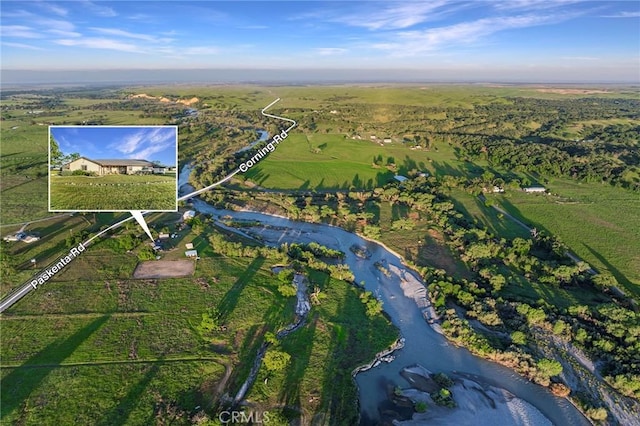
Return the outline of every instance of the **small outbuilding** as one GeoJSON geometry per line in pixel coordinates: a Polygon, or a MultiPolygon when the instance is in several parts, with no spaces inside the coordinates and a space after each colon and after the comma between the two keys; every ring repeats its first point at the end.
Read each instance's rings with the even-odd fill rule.
{"type": "Polygon", "coordinates": [[[537,186],[530,186],[532,187],[527,187],[523,188],[524,192],[531,193],[546,193],[547,189],[545,187],[537,186]]]}
{"type": "Polygon", "coordinates": [[[189,210],[183,213],[183,220],[186,221],[195,217],[196,213],[194,210],[189,210]]]}
{"type": "Polygon", "coordinates": [[[197,250],[188,250],[186,251],[185,252],[185,256],[188,257],[192,257],[196,258],[198,257],[198,253],[197,250]]]}
{"type": "Polygon", "coordinates": [[[192,250],[194,247],[193,243],[187,243],[186,242],[185,247],[187,250],[192,250]]]}
{"type": "Polygon", "coordinates": [[[396,175],[395,177],[394,175],[394,179],[401,183],[406,181],[408,178],[404,176],[400,175],[396,175]]]}

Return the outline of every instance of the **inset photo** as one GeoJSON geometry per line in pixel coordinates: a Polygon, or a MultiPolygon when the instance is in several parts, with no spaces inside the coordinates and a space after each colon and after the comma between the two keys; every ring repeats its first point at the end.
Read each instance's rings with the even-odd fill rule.
{"type": "Polygon", "coordinates": [[[49,126],[49,211],[127,211],[134,210],[157,211],[177,211],[177,126],[49,126]]]}

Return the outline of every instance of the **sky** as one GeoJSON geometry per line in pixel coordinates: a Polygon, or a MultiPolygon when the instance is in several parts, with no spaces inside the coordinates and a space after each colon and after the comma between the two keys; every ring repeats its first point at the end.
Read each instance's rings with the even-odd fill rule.
{"type": "Polygon", "coordinates": [[[56,140],[62,153],[66,155],[78,153],[82,156],[92,159],[142,159],[151,161],[159,160],[164,166],[177,166],[177,137],[176,128],[172,126],[148,126],[116,127],[94,126],[50,127],[52,137],[56,140]]]}
{"type": "MultiPolygon", "coordinates": [[[[113,71],[110,76],[126,75],[126,70],[164,70],[233,69],[256,70],[248,78],[260,79],[259,70],[286,71],[316,72],[326,70],[328,75],[339,79],[341,74],[367,77],[367,70],[374,76],[422,76],[426,79],[453,79],[636,82],[640,81],[640,1],[603,1],[553,0],[457,1],[445,0],[364,2],[269,1],[197,2],[146,1],[3,1],[1,5],[1,55],[3,75],[18,79],[27,75],[14,70],[46,71],[89,70],[89,75],[99,76],[101,71],[113,71]]],[[[179,78],[178,71],[167,76],[179,78]]]]}

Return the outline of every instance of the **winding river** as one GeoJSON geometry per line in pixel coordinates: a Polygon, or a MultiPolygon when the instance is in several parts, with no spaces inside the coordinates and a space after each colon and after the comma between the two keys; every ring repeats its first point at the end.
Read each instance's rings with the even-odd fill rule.
{"type": "MultiPolygon", "coordinates": [[[[401,368],[414,364],[419,364],[434,372],[454,372],[465,373],[482,382],[503,388],[535,407],[555,425],[590,425],[589,421],[566,399],[553,396],[547,389],[531,383],[508,368],[472,355],[468,350],[452,345],[441,335],[434,331],[424,319],[414,300],[405,296],[397,276],[387,277],[376,269],[373,263],[383,260],[406,271],[399,257],[382,246],[339,228],[328,225],[299,222],[276,216],[255,212],[240,212],[217,209],[197,198],[193,200],[194,209],[202,213],[210,214],[216,219],[226,216],[239,220],[257,221],[267,226],[251,228],[251,233],[260,235],[267,244],[278,245],[287,242],[309,243],[313,241],[331,248],[343,251],[346,255],[345,261],[354,273],[356,282],[365,282],[365,287],[381,298],[384,309],[405,339],[404,347],[393,354],[397,357],[390,363],[382,363],[376,367],[356,374],[356,381],[358,385],[362,424],[374,424],[380,418],[379,410],[388,404],[387,385],[406,387],[408,383],[399,375],[401,368]],[[348,250],[353,244],[366,247],[371,253],[371,258],[363,259],[348,250]]],[[[533,424],[534,419],[526,418],[526,412],[514,411],[511,418],[505,418],[501,425],[524,424],[533,424]]],[[[180,173],[180,184],[186,183],[190,172],[189,166],[185,166],[180,173]]],[[[416,273],[406,270],[418,278],[416,273]]],[[[483,424],[482,418],[476,424],[483,424]]]]}

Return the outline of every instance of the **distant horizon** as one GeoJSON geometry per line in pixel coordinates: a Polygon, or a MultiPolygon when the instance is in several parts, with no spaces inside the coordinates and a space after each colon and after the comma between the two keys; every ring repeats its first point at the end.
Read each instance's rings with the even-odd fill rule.
{"type": "MultiPolygon", "coordinates": [[[[288,85],[309,84],[313,85],[344,84],[503,84],[512,85],[561,84],[578,85],[593,84],[616,85],[640,85],[640,75],[635,79],[613,78],[600,78],[580,76],[535,77],[534,75],[494,75],[489,71],[479,70],[475,73],[452,70],[378,69],[315,69],[299,68],[277,69],[222,68],[180,69],[161,68],[163,69],[126,69],[92,70],[75,69],[63,70],[3,70],[0,79],[0,90],[7,90],[13,87],[57,85],[68,86],[97,85],[102,86],[125,85],[149,85],[154,84],[169,85],[173,84],[184,85],[192,84],[213,85],[243,84],[288,85]]],[[[509,74],[505,71],[499,74],[509,74]]]]}

